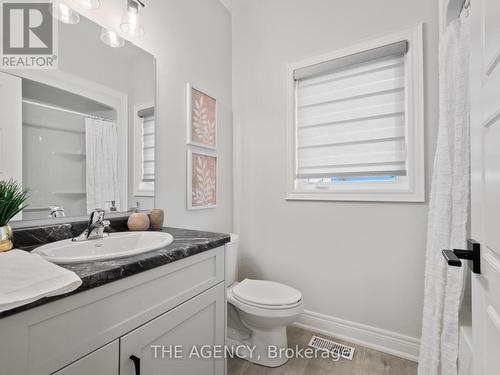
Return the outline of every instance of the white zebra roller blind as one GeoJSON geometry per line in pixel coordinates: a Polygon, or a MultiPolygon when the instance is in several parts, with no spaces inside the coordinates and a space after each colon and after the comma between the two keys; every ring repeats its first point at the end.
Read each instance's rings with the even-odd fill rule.
{"type": "Polygon", "coordinates": [[[154,182],[155,178],[155,121],[154,114],[146,117],[142,117],[142,182],[154,182]]]}
{"type": "Polygon", "coordinates": [[[406,97],[405,58],[408,48],[408,42],[404,41],[300,69],[295,70],[296,90],[296,174],[299,179],[312,178],[362,176],[391,176],[407,174],[406,97]]]}

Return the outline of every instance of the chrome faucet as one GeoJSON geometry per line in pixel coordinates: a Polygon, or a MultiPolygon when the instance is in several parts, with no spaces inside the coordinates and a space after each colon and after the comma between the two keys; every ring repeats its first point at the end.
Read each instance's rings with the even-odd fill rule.
{"type": "Polygon", "coordinates": [[[102,238],[104,237],[104,229],[109,227],[110,223],[108,220],[104,220],[105,211],[101,209],[96,209],[91,212],[87,226],[87,227],[79,236],[72,239],[72,241],[83,241],[102,238]]]}
{"type": "Polygon", "coordinates": [[[61,206],[49,206],[49,217],[52,218],[65,217],[65,212],[63,207],[61,206]]]}

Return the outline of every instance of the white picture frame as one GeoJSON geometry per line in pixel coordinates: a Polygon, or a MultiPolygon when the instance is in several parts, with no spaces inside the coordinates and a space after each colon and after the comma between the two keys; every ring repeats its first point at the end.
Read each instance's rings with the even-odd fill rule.
{"type": "Polygon", "coordinates": [[[218,180],[218,154],[214,151],[197,148],[188,148],[186,153],[187,159],[187,209],[190,210],[196,210],[216,208],[218,199],[217,178],[218,180]],[[196,161],[196,156],[201,157],[201,165],[199,157],[196,161]],[[213,170],[210,164],[213,163],[213,170]],[[202,182],[200,186],[200,178],[202,182]]]}
{"type": "Polygon", "coordinates": [[[218,111],[217,106],[217,99],[206,91],[195,86],[190,83],[186,83],[186,102],[187,120],[186,124],[187,136],[187,144],[210,150],[216,150],[217,146],[217,115],[218,111]],[[204,110],[199,108],[200,104],[193,103],[193,98],[194,92],[199,93],[202,99],[201,106],[205,105],[207,119],[202,121],[203,125],[201,130],[197,132],[197,128],[196,124],[201,122],[196,120],[195,110],[204,110]],[[206,102],[202,102],[204,98],[206,102]]]}

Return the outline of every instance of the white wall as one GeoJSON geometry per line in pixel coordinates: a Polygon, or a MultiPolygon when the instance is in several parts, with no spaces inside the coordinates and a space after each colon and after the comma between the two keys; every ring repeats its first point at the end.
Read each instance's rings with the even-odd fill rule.
{"type": "MultiPolygon", "coordinates": [[[[231,112],[232,102],[231,79],[231,16],[225,7],[217,0],[149,0],[144,11],[145,36],[135,41],[136,44],[154,54],[157,59],[157,149],[156,187],[155,205],[166,210],[166,225],[180,227],[228,232],[232,230],[232,117],[231,112]],[[205,90],[218,99],[218,207],[210,210],[186,211],[186,119],[185,86],[188,81],[205,90]]],[[[123,0],[109,0],[101,2],[101,8],[95,11],[82,11],[82,13],[96,22],[111,29],[118,30],[125,3],[123,0]]]]}
{"type": "Polygon", "coordinates": [[[303,292],[306,310],[380,329],[414,338],[420,338],[423,288],[427,204],[400,203],[324,202],[285,202],[285,137],[286,121],[285,64],[348,46],[353,43],[388,32],[407,28],[424,21],[425,41],[426,167],[429,178],[436,138],[438,89],[437,64],[438,3],[433,0],[391,0],[377,1],[361,0],[339,1],[311,0],[232,0],[230,5],[233,12],[233,81],[235,125],[238,175],[235,188],[237,218],[235,230],[241,234],[242,263],[240,275],[275,280],[290,284],[303,292]]]}

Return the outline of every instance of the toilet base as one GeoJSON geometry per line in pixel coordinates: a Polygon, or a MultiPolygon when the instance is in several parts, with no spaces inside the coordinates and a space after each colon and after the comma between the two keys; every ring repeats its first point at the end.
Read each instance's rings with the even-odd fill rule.
{"type": "Polygon", "coordinates": [[[285,353],[287,346],[287,337],[286,326],[283,326],[271,329],[261,329],[254,327],[248,329],[244,322],[239,319],[235,319],[239,314],[233,306],[228,305],[228,333],[227,344],[232,350],[235,355],[250,362],[268,367],[279,367],[286,363],[288,359],[285,353]],[[241,325],[246,326],[244,329],[241,325]]]}
{"type": "Polygon", "coordinates": [[[278,367],[286,363],[288,359],[285,354],[287,347],[287,336],[286,327],[277,327],[279,328],[262,330],[254,328],[251,340],[252,344],[255,349],[251,358],[248,358],[249,361],[257,364],[269,367],[278,367]]]}

